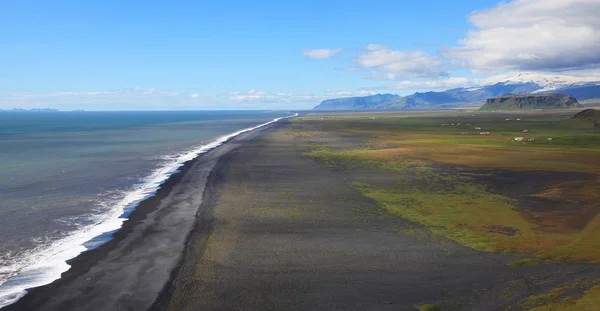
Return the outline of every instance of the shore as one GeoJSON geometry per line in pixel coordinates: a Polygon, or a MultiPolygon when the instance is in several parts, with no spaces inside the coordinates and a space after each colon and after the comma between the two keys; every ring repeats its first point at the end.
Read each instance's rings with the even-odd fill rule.
{"type": "Polygon", "coordinates": [[[148,310],[171,277],[171,273],[177,266],[184,251],[185,242],[194,226],[196,214],[201,203],[207,179],[219,161],[224,161],[223,156],[245,145],[265,132],[280,125],[276,123],[237,136],[226,143],[184,164],[178,173],[174,174],[162,185],[155,195],[141,202],[115,234],[112,240],[95,249],[83,253],[70,261],[71,268],[58,279],[50,284],[29,290],[28,294],[12,305],[6,306],[3,310],[148,310]]]}
{"type": "MultiPolygon", "coordinates": [[[[506,265],[522,256],[477,251],[430,233],[427,229],[388,213],[378,205],[349,186],[350,174],[372,181],[386,181],[397,177],[376,169],[366,169],[349,172],[329,168],[303,155],[309,145],[315,143],[315,137],[292,134],[288,123],[228,155],[228,160],[209,178],[209,194],[203,202],[202,219],[189,240],[185,255],[173,278],[154,306],[152,310],[414,310],[423,306],[440,306],[441,310],[502,310],[529,296],[549,290],[575,278],[600,275],[597,265],[582,264],[545,263],[535,266],[514,268],[506,265]]],[[[326,138],[328,145],[344,148],[361,143],[360,137],[343,137],[334,135],[326,138]]]]}
{"type": "Polygon", "coordinates": [[[180,173],[172,175],[154,196],[141,203],[111,241],[74,259],[70,270],[60,279],[46,286],[31,290],[23,299],[1,310],[413,310],[425,306],[435,306],[436,310],[503,310],[532,295],[543,293],[576,279],[600,276],[600,270],[594,264],[553,262],[515,268],[507,265],[525,256],[478,251],[431,233],[428,229],[390,213],[352,187],[352,180],[360,179],[373,183],[385,183],[397,180],[398,174],[375,168],[344,170],[328,167],[305,154],[314,144],[324,144],[341,149],[362,146],[362,137],[331,135],[315,137],[292,133],[290,121],[284,121],[238,136],[227,143],[185,164],[180,173]]]}

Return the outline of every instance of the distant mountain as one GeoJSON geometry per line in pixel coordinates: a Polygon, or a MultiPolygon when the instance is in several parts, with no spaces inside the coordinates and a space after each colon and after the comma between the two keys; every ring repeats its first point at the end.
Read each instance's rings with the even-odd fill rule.
{"type": "Polygon", "coordinates": [[[539,89],[541,87],[533,83],[509,84],[502,82],[483,86],[476,88],[458,88],[440,92],[436,92],[416,93],[407,97],[413,105],[410,108],[430,109],[449,104],[455,104],[449,106],[458,106],[467,103],[483,103],[486,99],[500,95],[507,94],[527,94],[539,89]]]}
{"type": "Polygon", "coordinates": [[[0,109],[0,111],[11,112],[56,112],[60,111],[58,109],[50,108],[35,108],[29,109],[17,108],[13,108],[15,109],[4,110],[0,109]]]}
{"type": "Polygon", "coordinates": [[[481,85],[451,89],[440,92],[432,92],[416,93],[403,97],[391,94],[379,94],[363,97],[342,98],[326,100],[312,109],[319,110],[407,110],[446,109],[479,106],[483,105],[487,99],[507,94],[523,95],[528,94],[542,94],[554,92],[570,95],[580,100],[600,98],[600,77],[577,77],[561,75],[520,74],[511,76],[497,76],[486,79],[481,85]]]}
{"type": "Polygon", "coordinates": [[[317,110],[389,110],[434,109],[453,108],[463,106],[469,106],[480,105],[484,103],[486,99],[507,93],[522,94],[530,93],[541,87],[532,83],[528,83],[516,85],[509,85],[502,83],[498,83],[473,90],[465,88],[458,88],[440,92],[431,92],[417,93],[404,97],[392,94],[379,94],[362,97],[355,97],[331,99],[325,100],[312,109],[317,110]]]}
{"type": "Polygon", "coordinates": [[[486,111],[504,111],[513,110],[552,109],[556,109],[579,108],[584,107],[575,98],[567,94],[555,93],[549,93],[545,94],[538,94],[516,95],[512,94],[504,95],[488,99],[486,102],[479,110],[486,111]]]}
{"type": "Polygon", "coordinates": [[[558,89],[557,92],[558,92],[570,95],[580,100],[584,100],[600,98],[600,85],[585,85],[581,86],[576,86],[558,89]]]}
{"type": "Polygon", "coordinates": [[[316,110],[352,110],[375,109],[386,109],[385,107],[392,105],[397,101],[403,101],[401,96],[393,94],[378,94],[362,97],[355,97],[332,99],[325,100],[312,109],[316,110]]]}
{"type": "Polygon", "coordinates": [[[588,85],[600,85],[600,77],[592,76],[575,76],[528,73],[520,73],[522,74],[506,75],[497,75],[486,79],[481,85],[488,85],[497,83],[512,84],[517,84],[532,83],[538,85],[540,88],[535,93],[550,92],[556,92],[561,89],[573,88],[588,85]]]}

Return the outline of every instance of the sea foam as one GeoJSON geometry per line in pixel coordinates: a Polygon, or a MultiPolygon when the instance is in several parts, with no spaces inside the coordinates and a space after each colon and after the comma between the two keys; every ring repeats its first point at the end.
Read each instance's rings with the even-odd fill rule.
{"type": "Polygon", "coordinates": [[[126,192],[122,198],[105,214],[95,224],[82,228],[42,249],[35,251],[11,266],[0,268],[7,271],[17,271],[17,275],[0,284],[0,308],[16,302],[26,294],[28,289],[48,284],[60,278],[62,273],[69,270],[70,266],[67,261],[92,248],[97,247],[111,239],[113,233],[117,231],[127,219],[132,210],[142,201],[156,193],[160,186],[186,162],[191,160],[204,153],[221,145],[239,135],[268,125],[283,119],[297,116],[297,113],[290,116],[277,118],[265,123],[238,131],[218,138],[207,144],[202,145],[190,151],[171,158],[172,160],[154,171],[131,191],[126,192]]]}

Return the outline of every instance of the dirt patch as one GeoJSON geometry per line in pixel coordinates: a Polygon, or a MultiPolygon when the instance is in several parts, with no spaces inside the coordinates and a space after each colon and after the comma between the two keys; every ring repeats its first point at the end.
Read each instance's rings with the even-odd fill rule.
{"type": "Polygon", "coordinates": [[[584,183],[580,186],[593,182],[597,176],[593,174],[573,173],[546,171],[518,171],[494,169],[490,170],[484,170],[462,167],[458,174],[471,178],[476,182],[485,184],[487,192],[503,195],[517,200],[518,209],[527,220],[538,225],[539,230],[547,232],[575,232],[584,229],[599,211],[599,207],[596,201],[583,196],[578,200],[574,200],[566,196],[542,196],[538,195],[563,183],[576,181],[584,183]]]}
{"type": "Polygon", "coordinates": [[[513,236],[520,232],[519,231],[519,230],[515,228],[504,226],[496,225],[492,225],[494,226],[485,226],[485,228],[491,232],[501,234],[508,236],[513,236]]]}
{"type": "MultiPolygon", "coordinates": [[[[288,135],[277,132],[236,151],[222,171],[222,178],[214,180],[216,192],[208,216],[214,226],[205,243],[193,244],[182,269],[175,279],[176,289],[169,298],[167,310],[411,310],[418,306],[434,304],[444,310],[499,310],[536,292],[560,285],[567,279],[600,272],[589,265],[556,263],[520,268],[519,272],[505,265],[522,257],[476,251],[441,237],[424,234],[425,228],[388,213],[374,202],[354,189],[350,182],[354,180],[364,180],[374,184],[392,183],[395,172],[376,167],[363,167],[349,172],[327,167],[299,152],[309,147],[313,138],[288,135]],[[522,282],[525,274],[534,281],[522,282]]],[[[510,227],[491,228],[512,235],[510,227]]]]}

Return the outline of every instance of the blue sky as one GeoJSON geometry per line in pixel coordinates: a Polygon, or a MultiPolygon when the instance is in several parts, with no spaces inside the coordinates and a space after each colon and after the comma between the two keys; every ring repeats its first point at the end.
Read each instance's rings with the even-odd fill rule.
{"type": "Polygon", "coordinates": [[[25,107],[55,107],[61,109],[111,110],[164,109],[287,109],[310,108],[325,98],[383,92],[406,94],[421,90],[442,89],[469,83],[496,74],[526,70],[544,72],[566,71],[573,73],[595,70],[599,59],[592,50],[599,46],[597,23],[589,10],[598,8],[594,0],[523,0],[500,4],[496,1],[267,1],[23,1],[0,3],[0,86],[0,108],[25,107]],[[560,31],[579,34],[573,41],[580,52],[574,60],[561,61],[572,49],[547,54],[544,38],[560,31]],[[580,27],[556,22],[556,14],[575,13],[574,18],[589,20],[580,27]],[[513,40],[515,34],[539,25],[531,36],[513,40]],[[502,45],[517,45],[509,51],[502,45]]]}

